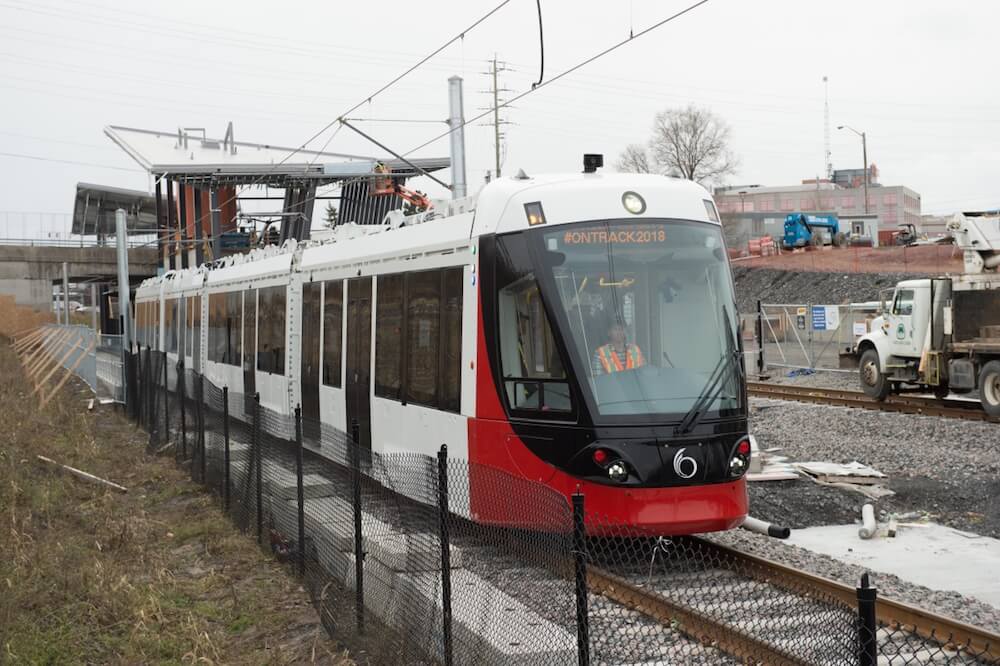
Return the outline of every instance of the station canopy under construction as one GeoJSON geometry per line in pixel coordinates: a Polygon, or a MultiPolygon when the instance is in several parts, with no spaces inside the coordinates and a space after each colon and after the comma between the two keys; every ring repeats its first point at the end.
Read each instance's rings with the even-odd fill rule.
{"type": "Polygon", "coordinates": [[[379,224],[389,211],[403,207],[400,197],[373,195],[372,180],[389,175],[395,183],[403,186],[408,179],[449,167],[449,157],[402,159],[318,151],[235,140],[232,122],[221,139],[210,137],[204,128],[180,128],[175,131],[160,131],[114,126],[105,127],[105,133],[156,180],[153,199],[154,230],[159,236],[164,269],[194,266],[230,251],[243,251],[248,245],[240,240],[240,201],[274,199],[282,202],[279,210],[258,216],[275,221],[270,235],[254,238],[253,232],[247,233],[249,244],[309,238],[314,202],[318,199],[338,199],[338,223],[379,224]],[[257,186],[282,190],[282,196],[259,196],[248,191],[257,186]],[[339,185],[338,196],[317,196],[317,187],[339,185]]]}

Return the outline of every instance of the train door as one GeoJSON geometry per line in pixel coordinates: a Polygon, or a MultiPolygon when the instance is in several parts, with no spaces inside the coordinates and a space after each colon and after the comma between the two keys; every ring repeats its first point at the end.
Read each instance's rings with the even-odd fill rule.
{"type": "Polygon", "coordinates": [[[256,321],[257,289],[244,291],[243,328],[243,383],[245,396],[249,399],[256,393],[255,381],[256,361],[256,321]]]}
{"type": "Polygon", "coordinates": [[[356,421],[359,428],[359,443],[366,448],[371,449],[371,406],[370,401],[371,373],[371,352],[372,278],[367,277],[348,280],[347,327],[346,371],[346,414],[349,433],[352,424],[356,421]]]}
{"type": "Polygon", "coordinates": [[[301,406],[305,427],[305,434],[314,437],[318,432],[318,426],[320,419],[320,400],[319,396],[320,374],[321,289],[322,283],[314,282],[303,285],[301,324],[301,346],[300,363],[301,385],[301,406]]]}

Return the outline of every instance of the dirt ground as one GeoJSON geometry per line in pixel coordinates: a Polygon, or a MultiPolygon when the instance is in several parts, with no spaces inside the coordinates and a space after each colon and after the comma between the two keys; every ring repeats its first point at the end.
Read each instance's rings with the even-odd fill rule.
{"type": "Polygon", "coordinates": [[[784,251],[779,255],[734,259],[734,266],[778,269],[783,270],[852,273],[905,273],[931,275],[963,272],[962,252],[952,245],[935,245],[931,246],[896,247],[862,247],[807,249],[788,252],[784,251]]]}
{"type": "Polygon", "coordinates": [[[220,512],[217,500],[191,481],[171,460],[145,454],[146,435],[110,406],[87,411],[88,389],[71,381],[41,413],[7,339],[0,337],[0,510],[0,663],[61,663],[353,664],[329,641],[301,585],[268,554],[255,547],[251,538],[240,534],[220,512]],[[36,459],[38,453],[128,487],[125,495],[78,479],[36,459]]]}

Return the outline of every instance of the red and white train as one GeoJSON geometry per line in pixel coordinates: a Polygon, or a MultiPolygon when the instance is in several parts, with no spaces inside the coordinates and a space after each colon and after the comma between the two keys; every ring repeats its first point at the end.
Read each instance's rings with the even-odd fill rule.
{"type": "MultiPolygon", "coordinates": [[[[589,515],[667,535],[724,530],[740,525],[747,513],[746,473],[750,453],[744,373],[733,284],[716,208],[706,190],[692,182],[651,175],[593,173],[537,176],[520,174],[488,183],[476,197],[438,204],[440,209],[407,217],[393,211],[382,226],[339,225],[329,239],[260,249],[196,269],[171,272],[143,283],[135,296],[137,344],[166,352],[171,378],[178,360],[233,393],[259,393],[262,406],[288,415],[300,404],[305,417],[345,432],[357,421],[362,445],[380,453],[411,452],[434,455],[442,444],[455,456],[545,485],[568,497],[578,489],[584,491],[589,515]]],[[[522,523],[505,512],[504,501],[470,481],[469,505],[456,509],[479,521],[522,523]]]]}

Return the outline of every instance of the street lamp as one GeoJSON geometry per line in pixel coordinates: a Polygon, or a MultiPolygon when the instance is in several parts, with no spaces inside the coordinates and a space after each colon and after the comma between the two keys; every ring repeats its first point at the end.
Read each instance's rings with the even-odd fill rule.
{"type": "Polygon", "coordinates": [[[846,125],[841,125],[836,129],[840,130],[845,128],[850,130],[861,137],[862,141],[863,155],[864,185],[865,212],[866,216],[869,212],[869,207],[868,188],[869,182],[866,140],[866,134],[846,125]]]}

